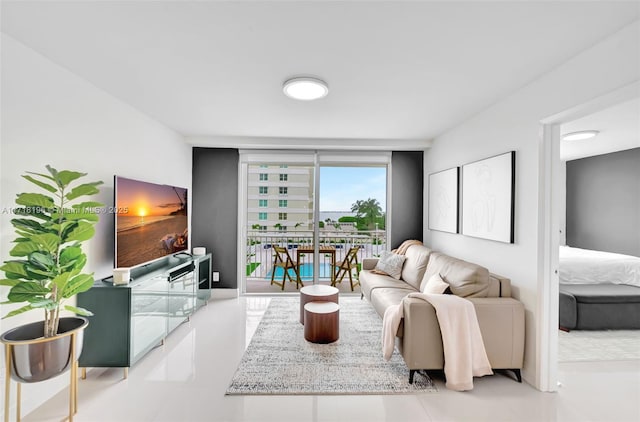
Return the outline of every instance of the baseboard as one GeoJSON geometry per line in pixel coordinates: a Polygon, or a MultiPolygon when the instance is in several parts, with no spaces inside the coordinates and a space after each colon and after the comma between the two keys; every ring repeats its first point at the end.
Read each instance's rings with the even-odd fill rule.
{"type": "Polygon", "coordinates": [[[238,289],[213,288],[215,289],[211,289],[211,293],[212,300],[238,298],[239,296],[239,289],[238,289]]]}

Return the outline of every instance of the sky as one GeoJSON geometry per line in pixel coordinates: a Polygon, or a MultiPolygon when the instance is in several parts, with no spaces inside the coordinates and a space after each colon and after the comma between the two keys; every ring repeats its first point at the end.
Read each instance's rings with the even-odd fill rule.
{"type": "Polygon", "coordinates": [[[116,183],[117,199],[117,212],[122,215],[139,216],[154,216],[169,215],[170,213],[179,209],[181,205],[180,197],[186,198],[186,189],[134,180],[121,177],[117,177],[116,183]]]}
{"type": "Polygon", "coordinates": [[[352,204],[359,200],[366,200],[369,198],[374,198],[378,200],[383,211],[386,209],[386,168],[382,167],[323,167],[320,168],[320,211],[350,211],[352,204]]]}

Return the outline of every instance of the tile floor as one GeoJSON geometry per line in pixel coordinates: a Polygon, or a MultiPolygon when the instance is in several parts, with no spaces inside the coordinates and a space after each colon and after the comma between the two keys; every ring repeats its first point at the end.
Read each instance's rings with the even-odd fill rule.
{"type": "MultiPolygon", "coordinates": [[[[130,370],[128,379],[122,380],[122,370],[97,368],[89,370],[87,379],[80,382],[79,411],[73,420],[83,421],[350,421],[640,421],[640,360],[560,364],[559,371],[562,386],[558,393],[541,393],[525,383],[520,384],[500,374],[475,380],[474,391],[462,393],[447,390],[441,380],[435,380],[440,392],[410,395],[362,396],[225,396],[224,392],[270,299],[256,296],[212,301],[169,336],[165,344],[155,349],[130,370]]],[[[65,418],[68,391],[66,389],[23,417],[23,421],[59,421],[65,418]]],[[[23,388],[23,397],[29,394],[28,388],[23,388]]]]}

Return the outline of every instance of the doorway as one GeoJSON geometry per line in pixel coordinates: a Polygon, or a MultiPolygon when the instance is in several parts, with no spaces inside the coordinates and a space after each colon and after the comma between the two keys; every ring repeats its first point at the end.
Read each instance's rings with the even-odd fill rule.
{"type": "Polygon", "coordinates": [[[559,247],[565,235],[564,228],[565,222],[561,215],[564,209],[564,173],[560,153],[562,126],[593,113],[618,104],[638,98],[640,83],[633,83],[591,101],[542,120],[541,169],[541,185],[543,210],[540,237],[542,241],[540,267],[540,273],[544,276],[540,284],[540,302],[541,328],[538,334],[541,367],[539,384],[542,391],[558,391],[558,336],[559,314],[559,247]]]}

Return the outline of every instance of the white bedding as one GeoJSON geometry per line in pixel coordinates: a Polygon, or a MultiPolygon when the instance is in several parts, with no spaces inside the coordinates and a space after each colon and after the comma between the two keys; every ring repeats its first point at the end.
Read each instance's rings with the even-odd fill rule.
{"type": "Polygon", "coordinates": [[[564,246],[560,246],[559,263],[559,273],[560,283],[573,284],[599,284],[603,283],[626,284],[640,287],[640,258],[633,256],[564,246]]]}

